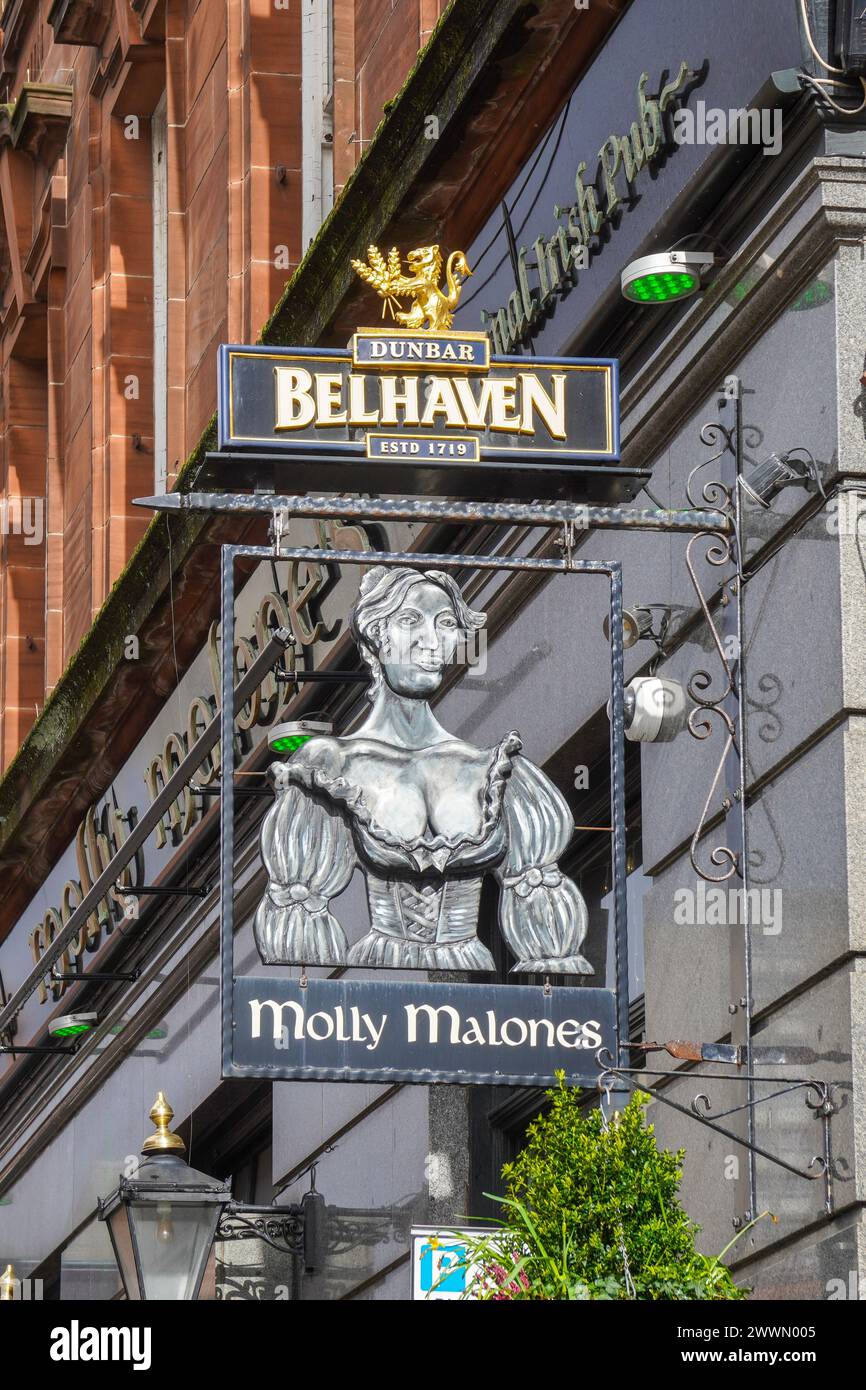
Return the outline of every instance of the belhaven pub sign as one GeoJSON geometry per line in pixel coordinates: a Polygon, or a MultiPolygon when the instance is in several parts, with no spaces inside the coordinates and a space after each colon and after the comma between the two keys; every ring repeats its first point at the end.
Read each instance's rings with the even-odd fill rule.
{"type": "MultiPolygon", "coordinates": [[[[432,707],[460,645],[486,622],[444,568],[383,553],[379,564],[366,565],[349,623],[369,677],[367,715],[341,736],[325,728],[271,743],[277,757],[268,771],[275,799],[263,822],[260,849],[267,880],[252,923],[255,946],[269,974],[236,978],[224,957],[224,979],[230,980],[227,1076],[546,1085],[561,1069],[572,1084],[591,1084],[598,1076],[597,1050],[614,1046],[614,995],[610,990],[566,985],[595,973],[582,951],[589,917],[581,892],[558,865],[573,835],[573,816],[563,796],[542,770],[523,755],[520,735],[507,729],[493,748],[478,748],[443,728],[432,707]],[[546,978],[542,985],[307,978],[306,967],[492,975],[495,957],[478,933],[483,881],[490,874],[500,886],[497,930],[513,955],[510,976],[546,978]],[[353,879],[365,889],[367,913],[360,913],[357,891],[344,921],[340,901],[353,879]]],[[[495,473],[496,496],[508,495],[514,473],[502,474],[503,460],[542,460],[531,489],[543,497],[549,469],[559,486],[564,469],[618,457],[616,362],[491,358],[486,336],[451,330],[461,282],[470,272],[463,253],[449,255],[441,290],[442,257],[436,246],[410,251],[405,271],[396,248],[385,258],[373,246],[355,271],[378,292],[396,327],[357,330],[348,350],[222,348],[220,452],[248,451],[255,472],[279,456],[315,465],[308,478],[326,491],[320,468],[341,457],[340,490],[368,491],[370,461],[378,461],[393,490],[431,480],[450,494],[450,465],[464,461],[495,473]]],[[[223,949],[232,952],[232,907],[223,900],[223,949]]],[[[224,593],[224,631],[231,611],[232,585],[224,593]]]]}
{"type": "Polygon", "coordinates": [[[219,455],[211,455],[223,484],[233,488],[270,472],[276,490],[339,489],[484,497],[495,484],[494,496],[585,497],[589,486],[603,487],[605,500],[621,500],[634,495],[634,481],[615,467],[619,458],[617,362],[609,359],[569,359],[492,356],[486,333],[454,331],[451,327],[462,280],[471,273],[462,251],[450,254],[444,267],[437,245],[410,251],[405,270],[395,247],[386,258],[373,245],[365,262],[352,262],[358,274],[377,291],[395,326],[358,329],[347,349],[222,346],[219,359],[219,455]],[[598,463],[613,465],[610,475],[600,481],[598,463]]]}

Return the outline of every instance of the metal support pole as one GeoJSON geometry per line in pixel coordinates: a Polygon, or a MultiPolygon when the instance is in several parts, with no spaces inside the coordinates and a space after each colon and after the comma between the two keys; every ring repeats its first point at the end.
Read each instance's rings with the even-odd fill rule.
{"type": "Polygon", "coordinates": [[[706,531],[730,532],[731,522],[723,512],[712,509],[643,509],[615,506],[608,507],[570,502],[544,503],[473,502],[339,497],[335,496],[188,492],[133,499],[136,505],[159,511],[199,511],[238,514],[285,512],[299,518],[418,522],[422,521],[559,527],[571,521],[577,529],[618,529],[694,533],[706,531]]]}
{"type": "MultiPolygon", "coordinates": [[[[747,1076],[751,1078],[753,1071],[752,1040],[753,986],[752,977],[748,839],[746,818],[745,663],[743,615],[743,572],[740,477],[743,465],[743,383],[737,378],[734,400],[733,456],[728,452],[722,457],[733,462],[732,500],[734,515],[733,555],[737,574],[727,587],[735,601],[722,607],[721,624],[723,638],[734,643],[733,688],[725,703],[736,729],[736,738],[727,758],[724,772],[727,842],[737,855],[738,874],[742,888],[742,924],[730,923],[731,1038],[742,1049],[747,1076]]],[[[740,1207],[734,1218],[735,1227],[741,1227],[753,1219],[757,1211],[756,1134],[754,1083],[750,1078],[747,1082],[749,1104],[743,1113],[747,1155],[745,1177],[737,1180],[736,1189],[740,1207]]]]}
{"type": "Polygon", "coordinates": [[[610,631],[611,711],[610,737],[611,751],[611,812],[613,828],[612,853],[612,875],[614,899],[614,928],[617,1037],[617,1066],[627,1065],[628,1060],[625,1045],[629,1035],[629,975],[627,913],[624,737],[624,712],[623,701],[624,673],[622,569],[618,562],[610,569],[610,631]]]}

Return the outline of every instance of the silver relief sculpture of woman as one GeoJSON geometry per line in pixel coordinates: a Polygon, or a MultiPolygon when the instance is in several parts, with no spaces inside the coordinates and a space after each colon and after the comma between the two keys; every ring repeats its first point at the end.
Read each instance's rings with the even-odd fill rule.
{"type": "Polygon", "coordinates": [[[483,875],[491,871],[500,884],[499,926],[517,961],[512,972],[593,974],[580,950],[586,933],[587,911],[578,889],[557,867],[573,831],[568,804],[543,772],[522,756],[519,734],[509,732],[494,749],[479,749],[449,734],[429,707],[462,638],[485,623],[485,615],[470,609],[453,579],[444,572],[378,567],[365,574],[350,623],[371,676],[369,716],[355,732],[342,737],[316,737],[271,770],[277,798],[262,827],[262,853],[270,884],[255,916],[255,940],[264,963],[299,963],[470,971],[494,969],[493,957],[476,935],[483,875]],[[347,885],[357,866],[366,878],[371,927],[351,948],[329,904],[347,885]]]}

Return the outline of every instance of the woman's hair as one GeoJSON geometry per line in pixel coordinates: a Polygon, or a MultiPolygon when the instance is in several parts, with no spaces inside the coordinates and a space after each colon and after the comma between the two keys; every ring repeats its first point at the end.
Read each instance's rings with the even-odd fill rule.
{"type": "Polygon", "coordinates": [[[460,628],[466,633],[482,627],[486,620],[486,613],[471,609],[464,599],[457,583],[445,572],[375,566],[366,573],[361,581],[359,596],[350,615],[350,627],[363,659],[373,672],[373,686],[370,693],[375,693],[381,679],[378,655],[380,627],[402,607],[410,589],[420,583],[426,582],[440,588],[449,598],[460,628]]]}

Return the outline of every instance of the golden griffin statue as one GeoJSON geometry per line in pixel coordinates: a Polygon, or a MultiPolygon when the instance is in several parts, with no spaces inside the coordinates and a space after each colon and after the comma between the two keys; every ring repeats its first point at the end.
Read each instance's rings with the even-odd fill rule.
{"type": "Polygon", "coordinates": [[[463,251],[451,252],[445,265],[446,290],[438,287],[444,259],[437,245],[414,249],[406,255],[408,273],[404,274],[399,253],[396,247],[392,247],[386,259],[374,244],[367,250],[367,263],[353,258],[352,266],[361,279],[374,288],[383,301],[382,315],[388,309],[396,322],[406,329],[438,333],[449,330],[461,291],[462,281],[472,274],[463,251]],[[411,299],[411,309],[401,309],[400,299],[411,299]]]}

